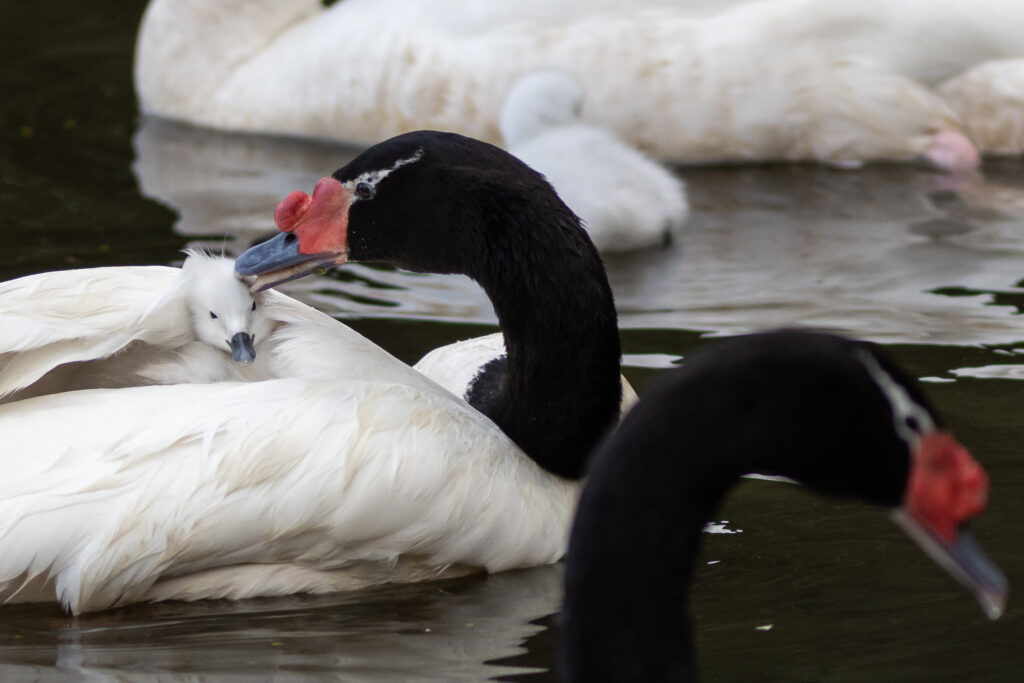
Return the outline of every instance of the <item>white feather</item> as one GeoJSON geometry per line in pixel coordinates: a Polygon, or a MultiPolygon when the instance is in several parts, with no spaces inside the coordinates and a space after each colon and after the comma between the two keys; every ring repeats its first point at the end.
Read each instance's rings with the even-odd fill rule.
{"type": "Polygon", "coordinates": [[[0,397],[7,401],[75,389],[231,379],[254,379],[267,376],[264,359],[249,367],[232,361],[229,338],[241,330],[255,334],[260,345],[277,323],[264,312],[265,295],[252,296],[233,273],[233,260],[190,251],[182,269],[163,267],[114,267],[60,271],[32,275],[0,284],[0,397]]]}
{"type": "Polygon", "coordinates": [[[963,132],[937,96],[922,100],[920,92],[983,61],[1024,55],[1018,28],[1024,24],[1024,5],[1014,0],[981,0],[966,4],[957,0],[866,0],[852,4],[825,0],[758,0],[718,3],[688,0],[630,3],[579,0],[478,3],[462,0],[345,0],[325,9],[318,0],[281,3],[268,0],[153,0],[146,10],[137,45],[135,80],[143,111],[213,127],[344,139],[365,145],[418,127],[451,130],[498,143],[498,118],[504,96],[520,75],[550,66],[567,71],[583,83],[588,99],[586,122],[610,129],[628,143],[663,159],[680,162],[812,158],[845,165],[876,158],[899,159],[923,155],[933,134],[949,128],[963,132]],[[829,84],[832,72],[848,63],[870,65],[870,73],[884,74],[879,88],[873,78],[855,78],[857,87],[815,88],[829,84]],[[894,79],[909,86],[907,98],[885,83],[894,79]],[[890,119],[901,124],[879,136],[879,126],[890,119]],[[829,122],[842,121],[841,131],[829,122]]]}
{"type": "Polygon", "coordinates": [[[0,428],[5,435],[0,462],[15,474],[0,483],[0,596],[7,601],[58,601],[74,613],[155,598],[242,597],[361,585],[403,577],[392,571],[398,559],[417,560],[439,574],[451,565],[468,565],[494,571],[554,562],[561,557],[578,485],[542,472],[481,414],[425,381],[399,384],[334,376],[331,380],[301,379],[80,391],[25,400],[0,407],[0,428]],[[234,580],[261,571],[251,565],[274,565],[277,572],[305,576],[299,585],[234,580]]]}
{"type": "MultiPolygon", "coordinates": [[[[6,473],[0,480],[0,602],[56,601],[74,613],[149,600],[245,597],[342,590],[388,581],[407,581],[456,575],[476,568],[495,571],[553,563],[563,555],[579,484],[542,471],[485,416],[339,322],[280,293],[269,292],[261,309],[277,328],[260,346],[268,379],[254,382],[191,383],[57,392],[0,405],[0,465],[6,473]]],[[[100,279],[122,277],[122,283],[170,285],[179,274],[172,268],[102,270],[100,279]]],[[[125,288],[113,287],[133,312],[140,303],[125,288]]],[[[130,316],[110,310],[109,328],[130,316]]],[[[50,283],[76,277],[56,272],[50,283]]]]}

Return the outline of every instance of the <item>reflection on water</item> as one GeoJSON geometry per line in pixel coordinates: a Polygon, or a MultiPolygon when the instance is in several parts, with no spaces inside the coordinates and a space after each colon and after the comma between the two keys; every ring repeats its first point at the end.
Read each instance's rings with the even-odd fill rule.
{"type": "Polygon", "coordinates": [[[523,641],[543,629],[531,622],[559,609],[561,568],[557,566],[425,585],[379,588],[352,595],[308,596],[235,602],[171,603],[139,606],[68,619],[55,610],[43,617],[40,607],[6,607],[0,629],[0,680],[53,680],[72,675],[92,681],[165,681],[171,676],[205,677],[228,674],[232,680],[289,680],[325,674],[348,681],[404,680],[409,681],[459,680],[474,681],[536,670],[493,661],[524,654],[523,641]]]}
{"type": "MultiPolygon", "coordinates": [[[[1021,338],[1015,307],[1003,304],[996,295],[1024,294],[1018,286],[1024,261],[1024,177],[998,184],[978,176],[956,180],[909,166],[882,165],[854,173],[810,166],[780,166],[686,170],[694,214],[679,240],[667,248],[606,257],[623,328],[675,328],[727,334],[796,323],[844,332],[878,341],[959,344],[1006,344],[1021,338]]],[[[316,181],[351,159],[356,150],[332,144],[222,134],[145,120],[135,136],[136,170],[142,192],[179,212],[176,229],[199,245],[236,253],[273,231],[273,206],[292,189],[310,190],[316,181]]],[[[341,315],[401,317],[494,323],[492,308],[478,287],[464,277],[415,274],[351,264],[327,277],[293,283],[284,289],[308,302],[341,315]]]]}

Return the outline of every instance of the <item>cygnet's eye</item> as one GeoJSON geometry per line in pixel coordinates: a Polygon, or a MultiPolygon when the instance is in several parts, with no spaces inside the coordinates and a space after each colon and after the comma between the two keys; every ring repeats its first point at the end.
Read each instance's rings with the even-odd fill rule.
{"type": "Polygon", "coordinates": [[[216,319],[219,317],[212,311],[210,311],[210,315],[211,319],[216,319]]]}
{"type": "Polygon", "coordinates": [[[920,424],[917,418],[913,416],[907,416],[904,421],[907,427],[916,433],[920,433],[921,429],[920,424]]]}
{"type": "Polygon", "coordinates": [[[361,199],[370,199],[374,196],[375,190],[373,186],[366,182],[360,182],[356,185],[355,194],[361,199]]]}
{"type": "Polygon", "coordinates": [[[255,311],[256,309],[256,303],[257,302],[253,301],[251,309],[251,311],[255,311]]]}

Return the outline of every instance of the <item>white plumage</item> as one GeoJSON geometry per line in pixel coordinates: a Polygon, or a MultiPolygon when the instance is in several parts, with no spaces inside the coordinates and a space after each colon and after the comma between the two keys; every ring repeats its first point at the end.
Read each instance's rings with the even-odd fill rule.
{"type": "Polygon", "coordinates": [[[345,0],[325,9],[319,0],[276,2],[269,0],[153,0],[147,9],[137,43],[135,82],[144,112],[220,128],[338,138],[364,144],[417,128],[452,130],[497,143],[498,119],[504,95],[521,75],[540,68],[558,67],[580,79],[588,95],[587,122],[613,130],[628,143],[669,162],[699,162],[777,159],[813,159],[848,165],[874,159],[907,159],[927,154],[938,132],[964,133],[962,123],[931,87],[981,62],[1024,54],[1018,28],[1024,24],[1024,5],[1014,0],[957,1],[877,0],[846,4],[827,0],[757,0],[723,3],[666,0],[627,4],[607,2],[500,2],[481,5],[463,0],[345,0]]]}
{"type": "Polygon", "coordinates": [[[254,379],[266,376],[265,359],[258,357],[252,366],[232,360],[232,338],[241,333],[261,344],[277,323],[264,310],[267,295],[252,295],[233,274],[233,260],[190,251],[181,269],[165,267],[111,267],[48,272],[0,283],[0,398],[9,401],[36,395],[77,389],[233,379],[254,379]]]}
{"type": "Polygon", "coordinates": [[[73,392],[7,404],[0,411],[5,443],[0,458],[10,475],[0,487],[0,595],[6,601],[58,601],[74,613],[150,599],[230,597],[338,590],[409,577],[412,570],[395,566],[401,560],[418,572],[412,578],[441,577],[452,564],[480,567],[493,571],[554,562],[562,555],[578,485],[542,472],[480,414],[426,382],[410,383],[412,371],[399,382],[313,378],[73,392]]]}
{"type": "Polygon", "coordinates": [[[618,252],[664,244],[685,222],[688,212],[684,183],[668,170],[625,143],[609,130],[583,122],[581,118],[585,95],[582,85],[568,74],[550,69],[526,75],[513,86],[503,105],[499,123],[507,150],[541,173],[555,188],[562,200],[579,216],[596,247],[603,252],[618,252]]]}
{"type": "MultiPolygon", "coordinates": [[[[0,601],[57,601],[75,613],[144,600],[246,596],[333,591],[377,583],[439,577],[473,567],[495,571],[554,562],[562,556],[579,484],[544,472],[528,459],[490,420],[339,322],[281,294],[269,293],[266,313],[279,324],[261,350],[275,379],[246,383],[184,384],[64,392],[0,405],[0,464],[7,473],[0,484],[0,601]]],[[[171,283],[172,269],[121,269],[126,283],[153,275],[171,283]]]]}

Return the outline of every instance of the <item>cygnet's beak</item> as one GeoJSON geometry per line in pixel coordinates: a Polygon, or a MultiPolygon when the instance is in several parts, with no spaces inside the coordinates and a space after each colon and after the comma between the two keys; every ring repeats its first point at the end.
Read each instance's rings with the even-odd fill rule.
{"type": "Polygon", "coordinates": [[[254,347],[254,343],[253,336],[245,332],[239,332],[233,336],[229,342],[233,358],[237,362],[247,364],[252,363],[255,359],[256,355],[254,347]]]}

